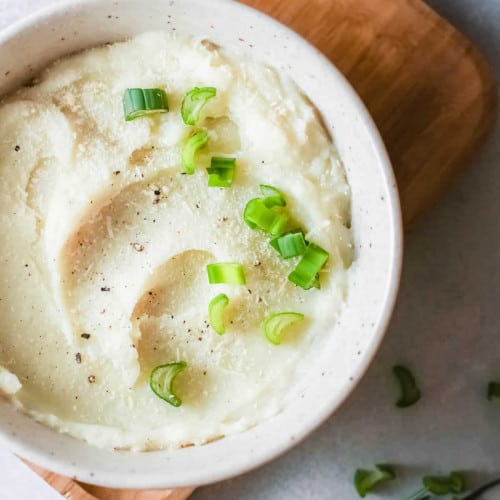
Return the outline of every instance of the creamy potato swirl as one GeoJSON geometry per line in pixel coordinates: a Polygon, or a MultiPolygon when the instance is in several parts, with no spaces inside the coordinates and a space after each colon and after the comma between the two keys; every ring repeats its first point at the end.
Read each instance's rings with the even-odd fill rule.
{"type": "Polygon", "coordinates": [[[330,334],[344,301],[353,251],[349,222],[350,192],[341,164],[314,108],[287,77],[262,64],[231,54],[203,40],[174,37],[164,33],[148,33],[124,43],[97,48],[63,59],[44,71],[34,86],[23,88],[5,99],[0,108],[0,211],[2,244],[0,260],[0,391],[37,420],[97,446],[149,450],[203,442],[246,429],[280,411],[314,344],[330,334]],[[290,213],[311,238],[330,252],[330,260],[321,277],[322,289],[305,292],[286,279],[298,259],[282,260],[262,232],[249,230],[241,215],[247,200],[259,196],[259,183],[271,184],[285,192],[290,213]],[[180,158],[183,143],[194,128],[184,125],[179,112],[183,95],[194,86],[216,86],[218,95],[205,106],[199,126],[209,131],[209,146],[196,156],[196,174],[183,176],[180,158]],[[128,87],[165,88],[171,110],[165,114],[124,122],[121,96],[128,87]],[[152,394],[147,381],[154,366],[182,359],[189,365],[176,382],[176,392],[182,396],[183,406],[174,408],[152,394]],[[280,347],[267,343],[259,326],[268,313],[286,310],[304,312],[307,320],[292,330],[280,347]],[[206,171],[211,155],[237,157],[236,177],[231,189],[208,188],[206,171]],[[245,286],[208,285],[206,264],[226,261],[242,263],[248,280],[245,286]],[[210,299],[223,291],[229,297],[227,334],[219,336],[208,326],[207,307],[210,299]]]}

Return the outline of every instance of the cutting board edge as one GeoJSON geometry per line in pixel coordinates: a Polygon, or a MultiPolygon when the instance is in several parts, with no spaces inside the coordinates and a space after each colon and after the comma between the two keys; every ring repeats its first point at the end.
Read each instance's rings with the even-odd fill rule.
{"type": "Polygon", "coordinates": [[[455,30],[456,34],[467,49],[466,51],[468,60],[474,64],[475,73],[480,86],[483,90],[481,97],[476,100],[480,108],[477,114],[477,119],[472,126],[474,132],[466,150],[459,158],[453,160],[453,170],[454,174],[443,178],[439,190],[426,195],[415,190],[414,184],[420,184],[417,177],[406,185],[404,189],[400,191],[400,195],[405,195],[408,205],[413,208],[409,210],[411,216],[403,215],[405,232],[411,232],[432,213],[432,209],[445,194],[461,177],[468,166],[472,166],[471,162],[475,155],[481,154],[482,149],[493,134],[495,123],[499,120],[500,98],[497,85],[498,85],[492,65],[482,52],[478,49],[468,37],[436,13],[443,21],[455,30]],[[422,199],[426,197],[426,201],[422,204],[422,199]],[[418,198],[418,202],[413,201],[413,198],[418,198]]]}

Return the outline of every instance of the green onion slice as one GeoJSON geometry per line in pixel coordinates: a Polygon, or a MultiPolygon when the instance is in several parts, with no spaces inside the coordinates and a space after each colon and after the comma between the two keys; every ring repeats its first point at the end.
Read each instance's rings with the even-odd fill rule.
{"type": "Polygon", "coordinates": [[[210,99],[216,96],[216,88],[212,87],[195,87],[186,93],[182,101],[181,108],[181,113],[184,123],[188,125],[195,125],[199,118],[202,109],[208,101],[210,99]]]}
{"type": "Polygon", "coordinates": [[[277,250],[280,255],[285,259],[303,255],[307,247],[307,244],[305,240],[304,235],[302,231],[295,231],[297,232],[288,233],[284,235],[274,239],[270,241],[270,245],[277,250]]]}
{"type": "Polygon", "coordinates": [[[313,243],[309,243],[304,252],[301,260],[296,267],[288,277],[288,279],[305,290],[307,290],[313,287],[320,288],[318,273],[325,265],[329,257],[329,253],[324,249],[313,243]]]}
{"type": "Polygon", "coordinates": [[[189,137],[184,144],[181,157],[182,163],[186,174],[194,174],[195,168],[194,160],[196,152],[207,144],[208,140],[208,131],[198,131],[189,137]]]}
{"type": "Polygon", "coordinates": [[[280,345],[284,331],[287,327],[304,319],[304,315],[296,312],[282,312],[272,314],[265,318],[263,325],[264,332],[267,339],[274,345],[280,345]]]}
{"type": "Polygon", "coordinates": [[[225,326],[222,318],[223,310],[227,306],[229,302],[229,298],[224,294],[219,294],[213,298],[210,302],[208,307],[209,315],[209,322],[211,327],[220,335],[225,334],[225,326]]]}
{"type": "Polygon", "coordinates": [[[123,104],[125,119],[126,121],[130,121],[142,116],[160,113],[166,113],[169,109],[167,96],[165,90],[156,88],[152,89],[131,88],[126,90],[123,97],[123,104]]]}
{"type": "Polygon", "coordinates": [[[417,387],[415,379],[411,372],[404,366],[397,365],[393,367],[393,372],[399,382],[401,390],[401,397],[395,404],[400,408],[406,408],[416,403],[421,397],[421,393],[418,387],[417,387]]]}
{"type": "Polygon", "coordinates": [[[178,362],[174,362],[158,366],[151,372],[149,381],[151,390],[159,397],[172,405],[172,406],[177,407],[181,406],[182,402],[178,396],[173,391],[173,384],[176,377],[181,372],[187,367],[187,363],[183,360],[178,362]]]}
{"type": "Polygon", "coordinates": [[[265,203],[265,199],[260,198],[256,198],[249,201],[245,207],[243,217],[246,224],[252,229],[258,228],[274,236],[278,236],[282,234],[289,219],[287,215],[271,208],[268,208],[265,203]]]}
{"type": "Polygon", "coordinates": [[[236,158],[216,157],[211,157],[211,166],[207,170],[209,176],[208,181],[208,187],[231,187],[233,181],[236,164],[236,158]]]}
{"type": "Polygon", "coordinates": [[[465,488],[465,481],[463,475],[457,472],[453,472],[448,476],[425,476],[423,479],[423,484],[427,491],[436,495],[444,495],[463,492],[465,488]]]}
{"type": "MultiPolygon", "coordinates": [[[[430,500],[431,495],[443,496],[445,495],[462,493],[465,489],[465,481],[463,475],[458,472],[451,472],[449,476],[424,476],[422,480],[424,487],[407,498],[406,500],[430,500]]],[[[462,499],[463,500],[468,500],[476,497],[473,494],[462,499]]],[[[488,487],[491,485],[484,485],[488,487]]]]}
{"type": "Polygon", "coordinates": [[[491,401],[496,398],[500,398],[500,382],[491,381],[488,383],[487,394],[487,398],[490,402],[491,401]]]}
{"type": "Polygon", "coordinates": [[[207,265],[208,280],[210,284],[227,284],[242,285],[246,283],[246,280],[244,270],[241,264],[237,263],[215,263],[207,265]]]}
{"type": "Polygon", "coordinates": [[[375,465],[375,470],[370,470],[360,469],[356,470],[354,478],[354,484],[359,495],[364,498],[367,494],[381,484],[395,479],[396,475],[392,467],[384,464],[375,465]]]}
{"type": "Polygon", "coordinates": [[[273,186],[261,184],[260,187],[261,192],[264,197],[264,203],[269,209],[275,206],[279,206],[283,207],[286,206],[286,201],[282,192],[273,186]]]}

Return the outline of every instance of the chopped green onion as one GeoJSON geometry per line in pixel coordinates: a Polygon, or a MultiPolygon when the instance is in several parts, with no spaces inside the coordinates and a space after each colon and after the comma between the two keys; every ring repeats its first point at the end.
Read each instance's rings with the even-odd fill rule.
{"type": "Polygon", "coordinates": [[[209,322],[211,327],[220,335],[225,334],[225,326],[222,317],[223,310],[227,306],[229,302],[229,298],[224,294],[219,294],[213,298],[210,302],[208,307],[209,313],[209,322]]]}
{"type": "Polygon", "coordinates": [[[243,217],[246,224],[253,229],[258,228],[274,236],[278,236],[282,234],[288,221],[288,216],[281,212],[268,208],[265,204],[265,199],[260,198],[256,198],[249,201],[245,207],[243,217]]]}
{"type": "Polygon", "coordinates": [[[303,255],[301,260],[296,267],[288,277],[288,279],[305,290],[315,287],[319,288],[319,282],[318,273],[325,265],[329,257],[329,253],[324,249],[313,243],[309,243],[303,255]]]}
{"type": "Polygon", "coordinates": [[[380,464],[375,466],[375,470],[371,470],[359,469],[355,471],[354,481],[356,489],[359,495],[364,498],[367,494],[381,484],[395,479],[396,475],[392,467],[388,465],[380,464]]]}
{"type": "Polygon", "coordinates": [[[304,315],[296,312],[282,312],[272,314],[265,318],[263,325],[264,332],[267,339],[273,344],[278,345],[281,343],[282,338],[285,328],[304,319],[304,315]]]}
{"type": "Polygon", "coordinates": [[[282,192],[273,186],[261,184],[260,187],[261,192],[265,198],[264,199],[264,203],[269,209],[275,206],[279,206],[283,207],[286,206],[286,201],[282,192]]]}
{"type": "Polygon", "coordinates": [[[182,402],[179,398],[173,391],[173,384],[176,377],[181,372],[187,367],[187,363],[183,360],[178,362],[174,362],[158,366],[151,372],[149,381],[151,390],[159,397],[175,407],[181,406],[182,402]]]}
{"type": "Polygon", "coordinates": [[[142,116],[159,113],[166,113],[169,109],[167,96],[164,90],[156,88],[152,89],[130,88],[132,89],[126,89],[123,99],[123,104],[125,119],[126,121],[130,121],[142,116]]]}
{"type": "Polygon", "coordinates": [[[289,233],[274,239],[270,241],[270,245],[277,250],[280,255],[285,259],[303,255],[307,247],[307,244],[304,238],[304,235],[302,231],[296,231],[298,232],[289,233]]]}
{"type": "Polygon", "coordinates": [[[401,396],[396,405],[401,408],[406,408],[416,403],[421,397],[421,393],[412,374],[405,366],[393,366],[393,372],[399,382],[401,390],[401,396]]]}
{"type": "Polygon", "coordinates": [[[428,492],[437,495],[444,495],[463,492],[465,488],[465,482],[461,473],[453,472],[448,476],[425,476],[422,481],[424,486],[428,492]]]}
{"type": "Polygon", "coordinates": [[[183,167],[188,175],[194,174],[195,168],[194,159],[196,152],[207,144],[208,140],[208,131],[198,131],[189,137],[185,143],[183,147],[181,158],[183,167]]]}
{"type": "Polygon", "coordinates": [[[487,394],[487,398],[490,402],[491,401],[496,398],[500,398],[500,382],[491,381],[488,383],[487,394]]]}
{"type": "Polygon", "coordinates": [[[210,284],[227,284],[242,285],[246,283],[246,280],[244,270],[241,264],[235,263],[216,263],[212,264],[208,264],[207,267],[208,279],[210,284]]]}
{"type": "Polygon", "coordinates": [[[188,125],[195,125],[199,118],[200,112],[207,102],[210,99],[216,96],[216,88],[212,87],[195,87],[186,93],[182,101],[181,108],[181,114],[184,122],[188,125]]]}
{"type": "Polygon", "coordinates": [[[236,163],[236,158],[216,157],[211,157],[211,167],[206,169],[209,175],[208,184],[209,187],[230,187],[233,181],[236,163]]]}

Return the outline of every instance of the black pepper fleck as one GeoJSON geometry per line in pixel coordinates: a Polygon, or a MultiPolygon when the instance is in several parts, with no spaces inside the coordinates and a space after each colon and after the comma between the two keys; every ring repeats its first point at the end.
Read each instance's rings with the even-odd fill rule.
{"type": "Polygon", "coordinates": [[[95,383],[96,379],[95,375],[89,375],[88,378],[88,382],[92,384],[93,383],[95,383]]]}
{"type": "Polygon", "coordinates": [[[85,339],[89,339],[91,335],[88,333],[83,333],[82,332],[81,337],[85,339]]]}
{"type": "Polygon", "coordinates": [[[81,352],[80,354],[79,352],[75,354],[75,359],[78,364],[81,364],[82,360],[81,356],[81,352]]]}
{"type": "Polygon", "coordinates": [[[110,290],[110,288],[108,287],[101,287],[101,291],[104,292],[109,292],[110,290]]]}
{"type": "Polygon", "coordinates": [[[20,150],[20,146],[18,145],[16,145],[14,149],[15,149],[16,153],[17,152],[20,150]]]}
{"type": "Polygon", "coordinates": [[[142,252],[144,249],[144,245],[140,244],[141,243],[133,242],[135,243],[131,243],[132,248],[138,252],[142,252]]]}

